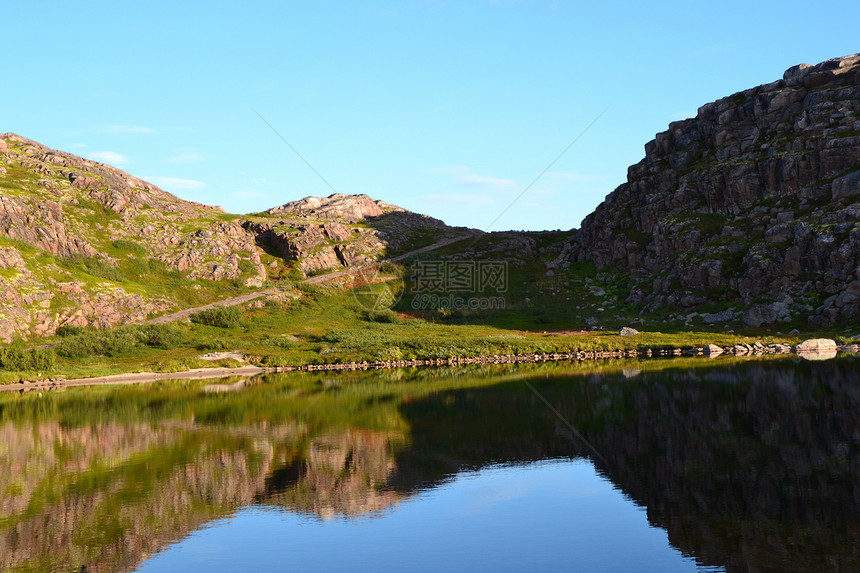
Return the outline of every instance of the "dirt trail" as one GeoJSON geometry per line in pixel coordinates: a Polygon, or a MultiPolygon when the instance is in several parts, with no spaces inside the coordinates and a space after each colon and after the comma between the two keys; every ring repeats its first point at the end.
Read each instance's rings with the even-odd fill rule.
{"type": "MultiPolygon", "coordinates": [[[[196,307],[188,308],[169,314],[163,315],[144,321],[144,324],[165,324],[189,318],[192,314],[213,308],[235,306],[249,302],[259,298],[287,291],[292,287],[274,287],[231,297],[196,307]]],[[[439,241],[435,243],[397,256],[358,267],[349,268],[344,270],[315,276],[300,281],[301,284],[320,284],[358,273],[381,265],[386,262],[397,262],[418,254],[435,250],[440,248],[472,237],[472,235],[463,235],[439,241]]]]}

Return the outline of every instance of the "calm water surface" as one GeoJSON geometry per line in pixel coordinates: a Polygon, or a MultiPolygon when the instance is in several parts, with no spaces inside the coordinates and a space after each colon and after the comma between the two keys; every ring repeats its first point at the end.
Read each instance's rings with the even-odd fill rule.
{"type": "Polygon", "coordinates": [[[0,397],[0,564],[5,570],[92,571],[438,571],[860,571],[860,357],[814,363],[792,358],[743,362],[689,360],[374,372],[339,375],[302,374],[270,376],[233,389],[194,382],[118,388],[96,388],[0,397]]]}

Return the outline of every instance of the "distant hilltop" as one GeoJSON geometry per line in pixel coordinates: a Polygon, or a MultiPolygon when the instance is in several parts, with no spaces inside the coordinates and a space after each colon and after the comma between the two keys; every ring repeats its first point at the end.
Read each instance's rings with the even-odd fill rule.
{"type": "Polygon", "coordinates": [[[274,215],[295,215],[334,219],[340,218],[353,222],[361,221],[367,218],[378,217],[387,212],[405,212],[406,210],[396,206],[390,205],[380,200],[375,200],[365,194],[351,195],[336,193],[325,198],[315,197],[306,197],[300,200],[287,203],[281,206],[268,210],[267,213],[274,215]]]}

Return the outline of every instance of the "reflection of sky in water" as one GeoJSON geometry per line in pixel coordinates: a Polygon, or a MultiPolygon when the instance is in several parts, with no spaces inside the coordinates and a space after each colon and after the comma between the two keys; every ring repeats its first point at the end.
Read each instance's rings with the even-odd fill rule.
{"type": "Polygon", "coordinates": [[[325,522],[272,507],[245,507],[234,517],[212,523],[156,555],[138,570],[142,572],[175,571],[332,571],[355,570],[392,571],[445,571],[464,570],[487,571],[696,571],[695,563],[670,546],[664,530],[649,526],[644,509],[634,505],[607,480],[596,473],[590,463],[554,461],[520,466],[496,466],[474,472],[465,472],[437,488],[423,492],[386,513],[382,519],[333,520],[325,522]]]}

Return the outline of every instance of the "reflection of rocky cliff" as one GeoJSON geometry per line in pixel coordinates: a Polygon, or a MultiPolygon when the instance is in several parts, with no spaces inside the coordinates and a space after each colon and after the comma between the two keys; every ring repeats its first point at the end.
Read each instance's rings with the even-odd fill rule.
{"type": "Polygon", "coordinates": [[[327,518],[342,516],[355,516],[382,511],[396,504],[402,496],[386,486],[395,465],[391,450],[399,440],[393,440],[391,435],[367,431],[356,431],[334,435],[326,435],[315,438],[309,443],[306,457],[293,460],[270,474],[266,481],[265,495],[261,499],[264,503],[275,504],[305,513],[327,518]]]}
{"type": "Polygon", "coordinates": [[[796,370],[754,366],[740,372],[716,372],[692,383],[684,376],[645,380],[625,393],[636,412],[589,435],[598,450],[607,456],[607,475],[646,508],[651,522],[668,530],[671,543],[707,563],[726,565],[729,571],[783,571],[860,570],[860,389],[856,384],[856,363],[822,364],[808,370],[816,376],[812,380],[796,370]]]}
{"type": "Polygon", "coordinates": [[[647,510],[650,522],[667,530],[674,546],[710,565],[725,565],[729,571],[781,571],[860,570],[860,395],[854,362],[840,360],[822,364],[755,363],[738,369],[644,373],[629,381],[619,376],[595,376],[533,383],[536,389],[562,413],[597,451],[598,456],[556,418],[522,382],[452,393],[407,405],[402,410],[415,429],[413,448],[399,452],[396,483],[405,488],[437,484],[459,468],[502,462],[535,460],[555,456],[588,456],[604,474],[647,510]]]}

